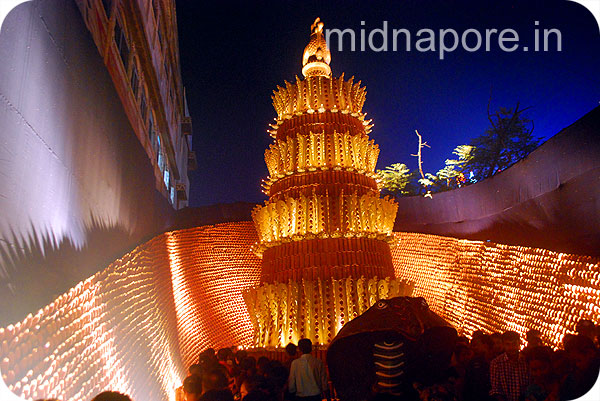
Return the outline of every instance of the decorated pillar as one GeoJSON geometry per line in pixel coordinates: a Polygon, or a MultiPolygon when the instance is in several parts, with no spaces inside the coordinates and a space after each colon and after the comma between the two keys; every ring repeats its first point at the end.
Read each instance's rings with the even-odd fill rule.
{"type": "Polygon", "coordinates": [[[390,250],[397,205],[392,199],[381,198],[375,168],[380,148],[369,137],[372,125],[362,110],[367,90],[352,78],[332,77],[330,65],[331,57],[323,32],[323,24],[318,17],[311,27],[310,41],[303,52],[302,71],[304,78],[277,88],[272,97],[277,117],[269,132],[275,140],[264,153],[269,175],[262,187],[270,199],[253,210],[253,219],[260,239],[253,249],[262,259],[261,285],[248,291],[244,295],[255,330],[254,346],[281,346],[305,337],[319,344],[327,344],[345,323],[360,314],[379,299],[408,294],[410,287],[395,279],[390,250]]]}

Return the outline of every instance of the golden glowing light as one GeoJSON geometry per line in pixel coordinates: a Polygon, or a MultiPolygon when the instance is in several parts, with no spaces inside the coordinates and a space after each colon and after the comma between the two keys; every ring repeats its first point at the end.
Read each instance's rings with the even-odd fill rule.
{"type": "Polygon", "coordinates": [[[515,330],[523,337],[528,329],[539,329],[544,341],[555,348],[560,347],[565,334],[574,333],[576,323],[581,319],[589,319],[600,324],[600,259],[590,257],[558,253],[543,249],[465,240],[423,234],[405,233],[395,233],[399,244],[391,251],[397,278],[415,282],[414,296],[424,296],[431,308],[467,335],[478,329],[488,332],[515,330]]]}
{"type": "Polygon", "coordinates": [[[108,389],[124,392],[136,399],[172,399],[174,388],[180,384],[184,370],[178,355],[176,326],[172,324],[170,314],[174,307],[167,265],[158,251],[163,238],[159,237],[134,250],[105,269],[79,284],[36,313],[28,315],[24,320],[0,330],[0,354],[2,377],[11,391],[24,398],[57,398],[63,400],[91,399],[94,395],[108,389]]]}
{"type": "Polygon", "coordinates": [[[296,343],[300,338],[309,338],[316,344],[328,344],[345,323],[360,315],[380,299],[385,299],[397,296],[410,296],[413,287],[406,281],[387,278],[383,279],[361,277],[356,280],[349,277],[342,279],[304,280],[300,282],[290,281],[286,284],[282,283],[265,284],[245,291],[244,296],[255,329],[254,346],[261,347],[283,347],[290,342],[296,343]]]}
{"type": "Polygon", "coordinates": [[[331,169],[355,171],[373,178],[378,177],[374,172],[379,154],[379,147],[365,135],[350,135],[350,133],[335,133],[331,135],[310,132],[307,136],[298,134],[294,137],[289,137],[285,140],[278,140],[265,151],[265,160],[270,176],[265,187],[267,190],[273,182],[288,175],[310,171],[331,169]]]}
{"type": "Polygon", "coordinates": [[[336,238],[345,237],[359,238],[363,237],[387,240],[393,240],[392,232],[398,204],[388,198],[383,198],[370,194],[359,196],[355,193],[336,197],[325,195],[318,195],[314,193],[308,196],[301,195],[297,198],[288,197],[283,200],[268,202],[262,207],[258,206],[253,210],[253,218],[260,242],[255,246],[255,252],[260,255],[265,249],[287,241],[296,241],[317,238],[336,238]]]}
{"type": "Polygon", "coordinates": [[[358,118],[365,119],[361,111],[366,98],[366,89],[360,86],[361,82],[354,83],[354,76],[347,81],[344,80],[344,73],[339,77],[309,76],[302,80],[296,77],[296,83],[285,82],[285,89],[278,86],[272,97],[273,103],[278,116],[277,123],[282,124],[284,120],[303,113],[310,113],[330,111],[334,113],[338,112],[351,115],[358,118]]]}

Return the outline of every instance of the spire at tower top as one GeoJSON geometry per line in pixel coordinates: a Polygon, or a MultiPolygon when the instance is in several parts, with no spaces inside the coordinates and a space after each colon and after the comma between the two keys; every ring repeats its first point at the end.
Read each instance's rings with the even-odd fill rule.
{"type": "Polygon", "coordinates": [[[331,55],[327,45],[323,31],[324,23],[317,17],[311,27],[311,34],[310,41],[304,50],[303,57],[303,65],[302,72],[305,77],[312,76],[324,76],[329,77],[331,74],[331,69],[329,65],[331,59],[331,55]]]}

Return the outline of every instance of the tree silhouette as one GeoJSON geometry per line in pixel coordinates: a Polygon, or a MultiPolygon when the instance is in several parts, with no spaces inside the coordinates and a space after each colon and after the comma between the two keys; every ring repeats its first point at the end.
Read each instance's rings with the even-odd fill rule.
{"type": "Polygon", "coordinates": [[[488,178],[526,157],[530,153],[538,147],[540,141],[533,137],[533,122],[523,114],[530,108],[520,109],[519,103],[512,109],[501,108],[493,114],[490,113],[488,104],[488,118],[491,124],[484,134],[474,139],[469,144],[474,147],[472,151],[472,157],[465,165],[464,171],[471,171],[476,181],[488,178]]]}

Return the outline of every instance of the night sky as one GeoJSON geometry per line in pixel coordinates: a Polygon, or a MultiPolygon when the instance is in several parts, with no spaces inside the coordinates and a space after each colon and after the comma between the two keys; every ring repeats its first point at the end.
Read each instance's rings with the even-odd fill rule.
{"type": "Polygon", "coordinates": [[[191,173],[190,207],[239,201],[260,202],[267,198],[260,191],[260,181],[268,175],[263,153],[272,140],[266,130],[276,115],[271,103],[272,90],[301,74],[301,57],[310,35],[310,26],[317,16],[323,20],[326,28],[352,28],[357,32],[379,28],[388,20],[389,39],[392,29],[407,28],[412,34],[412,51],[406,52],[402,45],[397,52],[349,51],[348,43],[341,53],[333,44],[331,65],[334,76],[354,76],[368,88],[364,110],[375,124],[371,137],[381,147],[378,169],[399,161],[416,168],[416,158],[409,156],[417,150],[416,128],[432,147],[424,150],[424,170],[434,173],[442,167],[454,148],[483,133],[489,124],[486,113],[491,88],[493,111],[500,107],[531,106],[529,116],[535,123],[534,136],[546,140],[600,104],[600,33],[594,17],[583,6],[565,1],[391,1],[249,2],[205,2],[177,0],[177,10],[182,74],[194,128],[193,145],[198,161],[198,170],[191,173]],[[437,30],[453,28],[460,34],[471,27],[484,32],[486,28],[515,29],[520,37],[520,49],[510,53],[500,51],[496,37],[489,53],[482,49],[473,53],[460,49],[440,60],[438,52],[419,52],[414,49],[418,30],[423,28],[437,30]],[[562,52],[555,51],[555,40],[551,38],[549,52],[522,51],[523,45],[533,49],[534,29],[557,28],[562,32],[562,52]]]}

